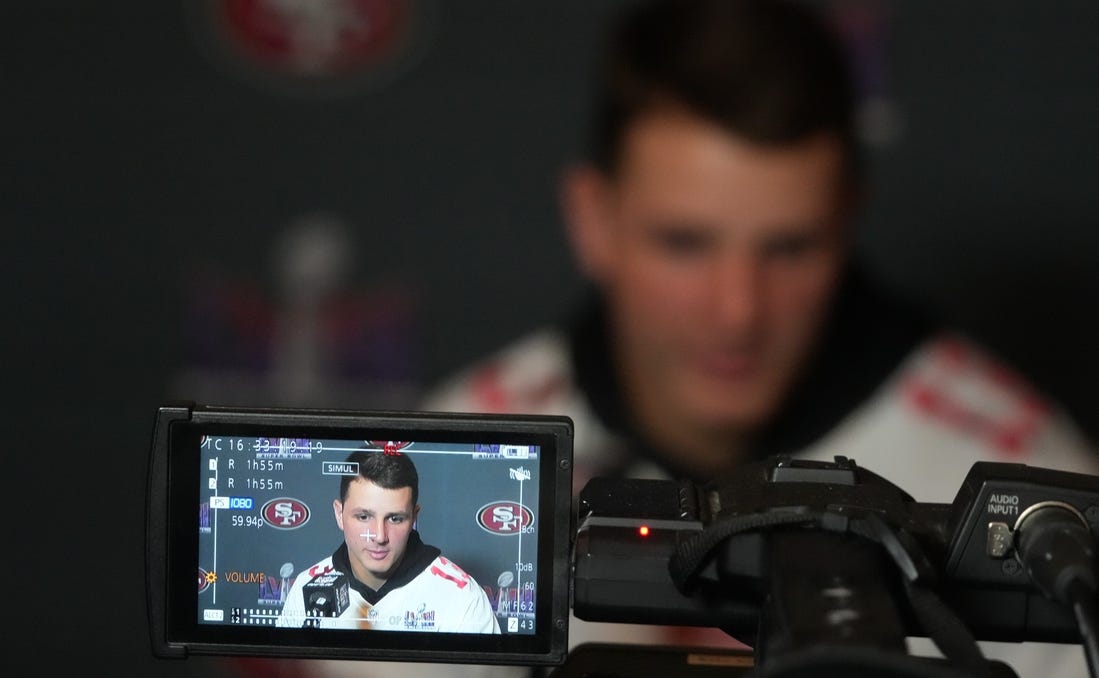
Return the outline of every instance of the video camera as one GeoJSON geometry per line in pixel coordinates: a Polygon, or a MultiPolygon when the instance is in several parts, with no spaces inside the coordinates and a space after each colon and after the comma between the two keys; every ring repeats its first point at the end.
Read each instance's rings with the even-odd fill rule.
{"type": "Polygon", "coordinates": [[[885,479],[841,456],[828,463],[778,457],[747,464],[730,476],[701,486],[689,482],[595,478],[572,501],[572,423],[566,417],[222,408],[180,404],[157,410],[147,492],[147,591],[153,652],[162,657],[215,654],[558,666],[561,676],[585,675],[615,648],[568,652],[568,610],[589,621],[717,627],[752,646],[752,675],[1013,676],[1010,667],[983,659],[976,640],[1081,642],[1095,676],[1099,478],[1014,464],[976,463],[951,504],[920,503],[885,479]],[[414,528],[442,553],[420,572],[384,571],[389,580],[375,591],[356,579],[356,558],[348,558],[359,530],[337,527],[341,486],[360,478],[349,454],[407,455],[419,472],[419,499],[414,528]],[[489,626],[464,627],[452,601],[472,592],[460,609],[489,609],[489,626]],[[907,636],[929,636],[944,654],[941,660],[907,654],[907,636]]]}

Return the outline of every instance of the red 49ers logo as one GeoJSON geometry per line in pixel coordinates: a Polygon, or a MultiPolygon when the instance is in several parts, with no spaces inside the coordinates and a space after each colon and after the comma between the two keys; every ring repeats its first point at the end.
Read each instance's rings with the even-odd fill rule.
{"type": "Polygon", "coordinates": [[[266,525],[282,530],[290,530],[299,528],[308,522],[310,515],[309,507],[302,501],[287,497],[283,497],[267,501],[260,510],[266,525]]]}
{"type": "Polygon", "coordinates": [[[505,535],[521,534],[533,525],[534,515],[530,509],[520,503],[512,501],[497,501],[485,505],[478,511],[477,522],[481,528],[494,534],[505,535]]]}
{"type": "Polygon", "coordinates": [[[410,442],[372,440],[367,442],[373,447],[381,450],[388,455],[396,455],[400,453],[400,451],[408,447],[413,443],[410,442]]]}
{"type": "Polygon", "coordinates": [[[403,71],[421,56],[432,33],[434,3],[426,0],[342,0],[337,2],[314,0],[195,0],[183,3],[196,19],[192,22],[209,53],[235,71],[248,75],[252,81],[275,86],[286,93],[312,95],[320,94],[341,95],[363,86],[381,83],[403,71]]]}

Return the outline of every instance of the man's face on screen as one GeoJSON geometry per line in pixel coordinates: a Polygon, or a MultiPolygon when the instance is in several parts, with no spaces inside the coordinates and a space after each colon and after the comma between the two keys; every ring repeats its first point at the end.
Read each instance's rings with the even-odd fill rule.
{"type": "Polygon", "coordinates": [[[619,373],[636,416],[643,420],[663,417],[679,426],[748,431],[760,425],[776,410],[811,351],[837,282],[845,254],[843,149],[837,137],[825,134],[788,146],[760,146],[741,139],[688,112],[652,113],[633,122],[624,139],[616,172],[595,181],[580,243],[584,264],[608,298],[619,373]]]}
{"type": "Polygon", "coordinates": [[[405,555],[408,540],[420,508],[412,503],[412,488],[385,489],[361,477],[350,483],[345,501],[335,500],[333,506],[337,522],[344,535],[354,576],[363,583],[376,590],[380,588],[396,569],[405,555]]]}

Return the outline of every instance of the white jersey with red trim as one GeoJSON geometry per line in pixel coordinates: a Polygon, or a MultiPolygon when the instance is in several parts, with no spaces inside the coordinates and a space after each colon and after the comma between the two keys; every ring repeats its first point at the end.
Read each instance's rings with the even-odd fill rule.
{"type": "MultiPolygon", "coordinates": [[[[941,334],[919,344],[875,392],[797,456],[829,461],[840,454],[893,482],[921,502],[951,502],[972,464],[977,461],[1011,462],[1099,475],[1099,455],[1064,414],[1040,397],[1030,386],[975,344],[951,334],[941,334]]],[[[426,401],[426,410],[542,414],[564,414],[575,420],[574,487],[578,490],[592,477],[612,470],[633,477],[666,477],[660,467],[646,459],[629,460],[624,442],[599,420],[575,380],[567,336],[559,330],[546,330],[521,340],[449,381],[426,401]]],[[[585,642],[735,645],[722,631],[588,623],[573,618],[570,630],[570,647],[585,642]]],[[[1024,678],[1087,675],[1082,652],[1078,645],[981,643],[987,655],[1008,662],[1024,678]]],[[[911,639],[912,654],[932,655],[937,653],[926,639],[911,639]]]]}
{"type": "MultiPolygon", "coordinates": [[[[363,629],[379,630],[500,634],[500,629],[490,602],[483,590],[474,579],[455,564],[442,556],[438,556],[407,584],[391,590],[372,606],[354,587],[349,587],[349,605],[339,616],[315,618],[320,628],[363,629]]],[[[296,577],[277,622],[277,626],[302,627],[308,618],[303,595],[304,586],[316,576],[337,572],[330,555],[296,577]]]]}
{"type": "Polygon", "coordinates": [[[1086,473],[1099,473],[1099,457],[1071,421],[1038,394],[1016,374],[970,342],[954,336],[940,336],[917,349],[871,400],[855,410],[826,436],[799,455],[828,460],[841,453],[900,486],[919,501],[950,503],[974,461],[1009,462],[1086,473]]]}
{"type": "MultiPolygon", "coordinates": [[[[971,464],[977,461],[1002,461],[1090,473],[1099,472],[1099,457],[1071,421],[1041,397],[1018,376],[974,344],[954,335],[941,334],[917,347],[872,397],[855,408],[828,433],[796,455],[831,461],[835,455],[843,455],[900,486],[920,502],[951,502],[971,464]]],[[[445,411],[568,415],[575,423],[574,455],[578,474],[573,486],[580,489],[588,476],[623,467],[624,444],[600,422],[573,381],[566,337],[549,329],[520,341],[452,380],[426,400],[425,409],[445,411]]],[[[656,464],[640,458],[626,465],[626,476],[664,477],[656,464]]]]}

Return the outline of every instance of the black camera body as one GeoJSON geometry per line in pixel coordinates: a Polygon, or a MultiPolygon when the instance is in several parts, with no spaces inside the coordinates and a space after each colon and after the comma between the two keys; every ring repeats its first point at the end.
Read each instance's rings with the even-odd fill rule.
{"type": "Polygon", "coordinates": [[[777,457],[746,464],[729,476],[704,485],[675,481],[595,478],[583,489],[574,505],[571,485],[573,424],[566,417],[206,407],[188,403],[161,407],[156,413],[147,487],[147,592],[153,652],[164,657],[213,654],[564,666],[562,676],[581,670],[567,662],[569,607],[581,620],[716,627],[753,647],[754,675],[789,678],[808,675],[1013,676],[1011,669],[983,659],[976,640],[1078,642],[1092,653],[1099,535],[1099,477],[1012,464],[976,462],[950,504],[919,503],[895,484],[841,456],[829,463],[777,457]],[[480,602],[498,622],[478,630],[444,628],[445,602],[426,596],[394,607],[365,590],[335,555],[357,535],[333,518],[343,483],[360,472],[349,454],[407,455],[419,469],[420,500],[415,527],[458,563],[442,559],[423,571],[459,589],[484,589],[480,602]],[[930,636],[945,659],[908,657],[907,636],[930,636]]]}
{"type": "Polygon", "coordinates": [[[876,661],[865,652],[877,651],[884,676],[902,670],[905,636],[931,636],[950,659],[979,671],[975,640],[1081,642],[1080,630],[1071,608],[1053,599],[1034,582],[1017,546],[1037,517],[1044,514],[1099,540],[1099,478],[1014,464],[976,462],[951,504],[919,503],[891,482],[843,457],[828,463],[777,457],[746,465],[727,478],[701,486],[686,482],[605,478],[592,480],[580,493],[574,564],[574,612],[585,620],[720,627],[755,648],[757,666],[812,666],[806,676],[826,665],[868,668],[876,661]],[[797,656],[812,647],[812,656],[797,656]]]}

